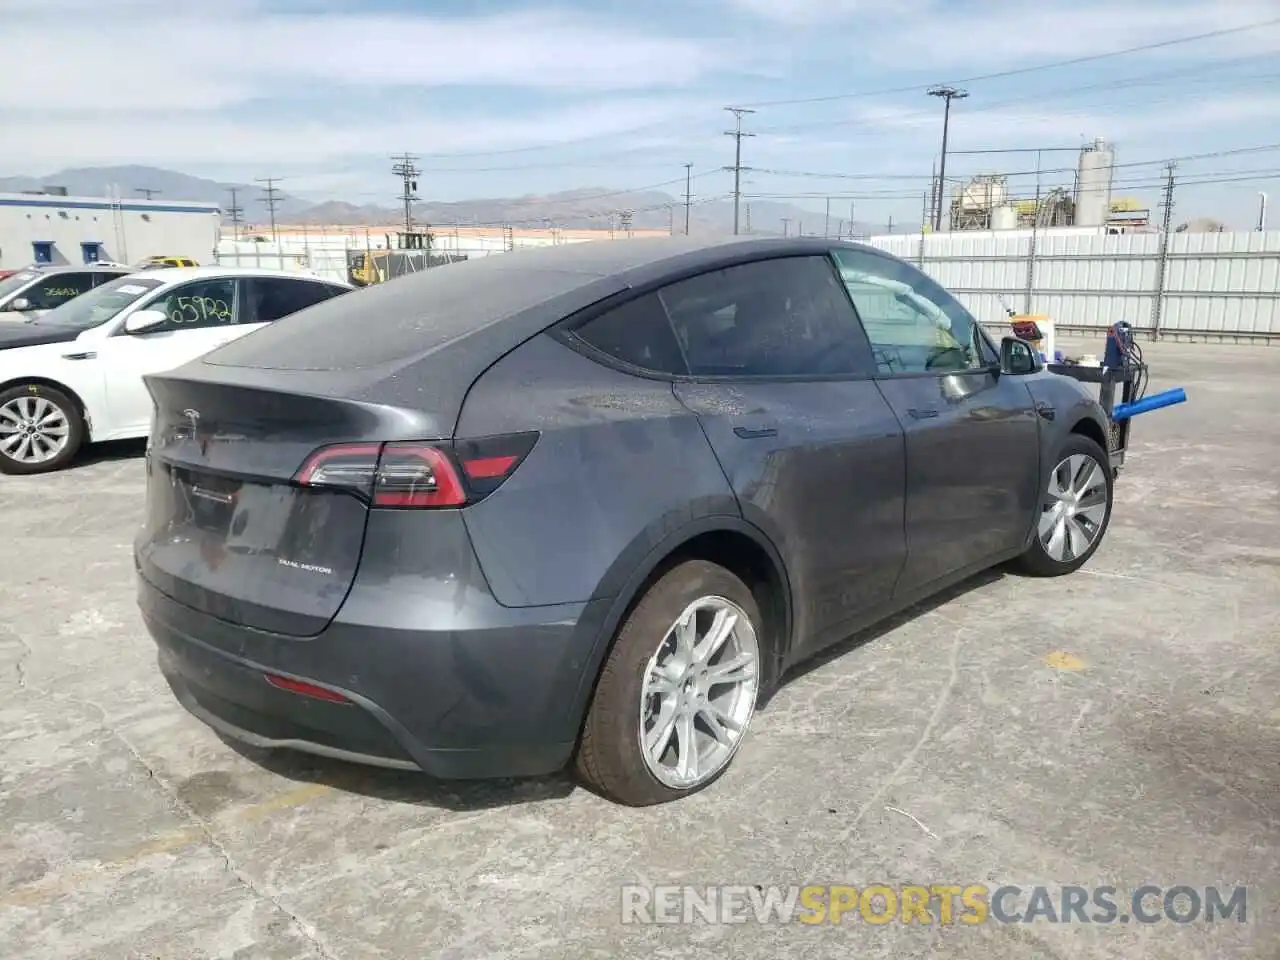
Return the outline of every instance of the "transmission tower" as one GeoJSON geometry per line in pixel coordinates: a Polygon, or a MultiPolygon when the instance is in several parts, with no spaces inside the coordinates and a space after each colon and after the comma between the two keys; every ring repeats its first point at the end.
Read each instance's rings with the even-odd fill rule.
{"type": "Polygon", "coordinates": [[[744,114],[753,114],[755,110],[739,107],[726,107],[725,109],[735,115],[735,129],[731,131],[726,131],[725,135],[735,138],[735,160],[732,167],[724,167],[723,170],[734,172],[734,235],[739,234],[739,214],[741,202],[741,172],[751,169],[743,166],[741,160],[742,141],[744,137],[755,136],[751,133],[747,133],[742,130],[742,119],[744,114]]]}
{"type": "Polygon", "coordinates": [[[392,173],[402,178],[403,189],[399,199],[403,202],[404,214],[404,230],[406,237],[413,232],[412,204],[418,200],[418,179],[420,172],[416,165],[417,157],[406,153],[392,158],[395,163],[392,169],[392,173]]]}
{"type": "Polygon", "coordinates": [[[1161,203],[1162,217],[1157,264],[1156,288],[1157,292],[1152,302],[1151,323],[1152,337],[1159,339],[1163,302],[1174,207],[1175,173],[1176,163],[1172,160],[1166,166],[1166,181],[1161,203]]]}
{"type": "Polygon", "coordinates": [[[685,163],[684,165],[686,172],[686,186],[684,200],[684,232],[686,236],[689,235],[690,229],[691,189],[692,169],[693,163],[685,163]]]}
{"type": "Polygon", "coordinates": [[[237,188],[233,187],[229,189],[231,197],[231,204],[227,212],[232,224],[233,230],[233,236],[238,239],[240,235],[240,225],[242,221],[242,216],[243,210],[237,203],[237,196],[238,192],[237,188]]]}
{"type": "Polygon", "coordinates": [[[273,241],[278,241],[276,219],[276,208],[279,196],[279,191],[275,185],[280,178],[258,178],[255,182],[264,183],[262,201],[268,206],[273,241]]]}

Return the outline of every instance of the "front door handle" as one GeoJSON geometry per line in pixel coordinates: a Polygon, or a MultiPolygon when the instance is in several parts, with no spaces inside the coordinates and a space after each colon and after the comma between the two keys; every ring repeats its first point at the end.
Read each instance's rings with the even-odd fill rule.
{"type": "Polygon", "coordinates": [[[925,419],[934,418],[939,415],[939,411],[931,408],[912,408],[908,410],[910,416],[916,419],[925,419]]]}
{"type": "Polygon", "coordinates": [[[773,427],[768,427],[750,428],[742,426],[733,427],[733,431],[738,438],[747,439],[773,437],[777,435],[777,429],[773,427]]]}

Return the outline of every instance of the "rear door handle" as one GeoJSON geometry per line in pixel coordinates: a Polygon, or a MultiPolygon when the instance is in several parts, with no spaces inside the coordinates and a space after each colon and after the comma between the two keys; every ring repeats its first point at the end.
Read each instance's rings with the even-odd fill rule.
{"type": "Polygon", "coordinates": [[[934,418],[939,415],[939,411],[931,408],[912,408],[908,410],[910,416],[916,419],[925,419],[934,418]]]}
{"type": "Polygon", "coordinates": [[[773,437],[777,435],[777,429],[773,427],[768,427],[750,428],[742,426],[738,426],[733,428],[735,435],[743,439],[747,439],[773,437]]]}

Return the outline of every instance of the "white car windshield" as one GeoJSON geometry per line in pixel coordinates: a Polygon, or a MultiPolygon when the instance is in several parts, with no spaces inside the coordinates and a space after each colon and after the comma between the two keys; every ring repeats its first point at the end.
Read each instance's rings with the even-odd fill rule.
{"type": "Polygon", "coordinates": [[[20,272],[6,278],[0,282],[0,298],[5,297],[22,288],[37,277],[37,273],[26,271],[28,272],[20,272]]]}
{"type": "Polygon", "coordinates": [[[160,280],[138,278],[126,276],[109,281],[47,313],[32,322],[41,325],[54,325],[82,330],[92,329],[109,320],[135,301],[163,284],[160,280]]]}

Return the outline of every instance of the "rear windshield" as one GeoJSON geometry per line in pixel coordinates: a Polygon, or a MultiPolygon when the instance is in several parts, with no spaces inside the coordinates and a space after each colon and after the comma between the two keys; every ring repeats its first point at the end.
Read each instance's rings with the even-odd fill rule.
{"type": "Polygon", "coordinates": [[[217,349],[203,357],[206,363],[227,366],[285,370],[358,370],[413,357],[590,282],[596,278],[576,272],[520,269],[505,255],[432,268],[418,275],[402,277],[322,302],[217,349]]]}

